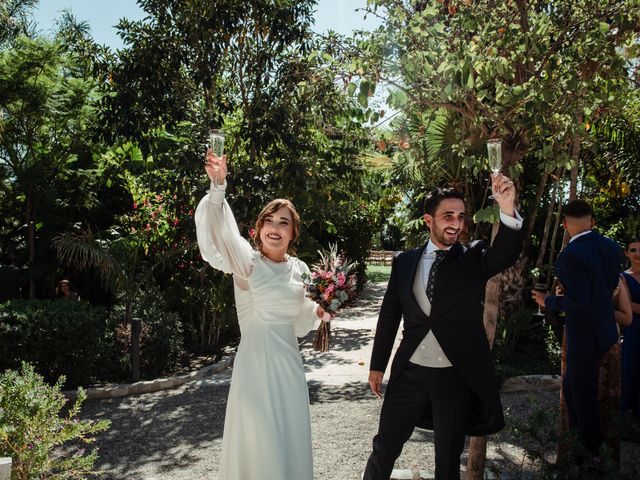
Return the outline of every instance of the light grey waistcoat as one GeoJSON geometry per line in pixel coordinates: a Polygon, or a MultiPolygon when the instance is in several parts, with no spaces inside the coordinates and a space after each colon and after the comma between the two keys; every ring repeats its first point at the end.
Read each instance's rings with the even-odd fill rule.
{"type": "MultiPolygon", "coordinates": [[[[440,368],[451,367],[452,365],[450,361],[445,354],[431,329],[418,346],[409,361],[415,364],[427,367],[440,368]]],[[[426,286],[423,279],[424,259],[421,258],[416,272],[416,276],[413,283],[413,293],[420,307],[427,316],[430,315],[431,305],[426,294],[426,286]]]]}

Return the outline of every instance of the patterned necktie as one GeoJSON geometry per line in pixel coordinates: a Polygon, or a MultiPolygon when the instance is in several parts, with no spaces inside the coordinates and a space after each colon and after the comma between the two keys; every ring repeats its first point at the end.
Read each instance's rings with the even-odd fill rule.
{"type": "Polygon", "coordinates": [[[436,257],[432,265],[429,273],[428,280],[426,288],[426,294],[431,304],[433,301],[433,296],[436,279],[437,272],[439,265],[445,257],[447,250],[435,250],[436,257]]]}

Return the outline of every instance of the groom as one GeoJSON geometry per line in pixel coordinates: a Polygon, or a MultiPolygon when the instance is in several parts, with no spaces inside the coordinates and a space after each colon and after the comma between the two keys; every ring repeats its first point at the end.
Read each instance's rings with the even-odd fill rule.
{"type": "Polygon", "coordinates": [[[435,478],[439,480],[460,479],[460,456],[464,447],[465,435],[481,436],[496,432],[504,427],[504,419],[488,343],[483,323],[483,305],[487,280],[516,262],[522,246],[522,220],[515,210],[515,189],[512,181],[502,174],[492,178],[492,189],[500,208],[501,223],[492,246],[479,241],[464,247],[458,241],[466,219],[463,193],[453,189],[435,189],[426,197],[424,219],[430,230],[430,239],[424,247],[400,253],[394,260],[390,278],[379,315],[371,360],[369,383],[374,394],[380,397],[382,378],[390,357],[400,320],[404,317],[403,338],[395,355],[381,413],[378,433],[373,440],[373,450],[365,469],[364,480],[389,480],[396,459],[416,426],[434,430],[435,478]]]}

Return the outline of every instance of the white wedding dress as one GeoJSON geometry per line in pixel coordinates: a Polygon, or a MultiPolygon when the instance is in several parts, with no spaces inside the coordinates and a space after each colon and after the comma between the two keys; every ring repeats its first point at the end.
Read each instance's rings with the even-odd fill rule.
{"type": "Polygon", "coordinates": [[[197,237],[202,257],[215,268],[233,274],[235,297],[241,335],[241,339],[234,362],[225,418],[219,480],[313,480],[313,470],[308,390],[296,336],[303,336],[313,327],[316,319],[316,304],[305,296],[301,274],[310,271],[305,263],[291,256],[283,263],[272,262],[253,249],[240,234],[232,212],[224,197],[225,185],[210,190],[200,203],[195,214],[197,237]]]}

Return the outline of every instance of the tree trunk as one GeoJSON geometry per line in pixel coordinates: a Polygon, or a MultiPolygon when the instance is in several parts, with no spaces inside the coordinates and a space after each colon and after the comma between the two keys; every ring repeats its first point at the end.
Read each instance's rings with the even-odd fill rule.
{"type": "Polygon", "coordinates": [[[555,207],[559,182],[555,182],[553,188],[551,196],[547,210],[547,214],[544,227],[542,236],[539,248],[538,256],[535,264],[536,268],[540,268],[544,260],[544,255],[546,250],[549,234],[551,224],[555,207]]]}
{"type": "MultiPolygon", "coordinates": [[[[557,451],[557,462],[562,460],[567,456],[569,446],[566,440],[568,436],[569,429],[568,412],[567,406],[562,387],[561,385],[559,412],[559,427],[560,441],[557,451]]],[[[573,140],[571,157],[574,161],[570,174],[569,196],[567,200],[571,201],[577,198],[577,183],[579,168],[580,142],[580,135],[576,134],[573,140]]],[[[564,380],[566,373],[566,325],[563,337],[561,364],[561,375],[564,380]]],[[[563,249],[569,240],[569,235],[565,229],[563,240],[563,249]]],[[[579,124],[583,121],[580,114],[577,119],[579,124]]]]}
{"type": "Polygon", "coordinates": [[[526,251],[530,243],[531,237],[535,224],[537,218],[538,208],[545,190],[548,182],[549,172],[546,168],[542,175],[538,184],[534,206],[530,213],[527,223],[525,234],[525,238],[524,243],[523,250],[526,251]]]}
{"type": "Polygon", "coordinates": [[[559,230],[560,219],[562,215],[563,200],[561,195],[558,201],[558,208],[555,219],[553,232],[550,244],[550,249],[548,267],[546,282],[548,284],[551,279],[553,264],[554,266],[555,254],[555,247],[559,230]]]}

